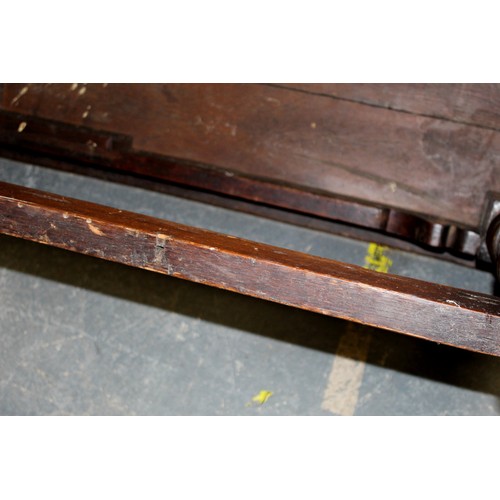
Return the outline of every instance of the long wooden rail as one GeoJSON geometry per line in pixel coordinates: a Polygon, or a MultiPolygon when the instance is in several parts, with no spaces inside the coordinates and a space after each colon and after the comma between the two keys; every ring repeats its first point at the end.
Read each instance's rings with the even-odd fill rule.
{"type": "Polygon", "coordinates": [[[500,356],[500,298],[403,277],[381,274],[355,266],[174,223],[154,218],[0,182],[0,232],[10,235],[220,288],[328,315],[347,319],[474,351],[500,356]]]}

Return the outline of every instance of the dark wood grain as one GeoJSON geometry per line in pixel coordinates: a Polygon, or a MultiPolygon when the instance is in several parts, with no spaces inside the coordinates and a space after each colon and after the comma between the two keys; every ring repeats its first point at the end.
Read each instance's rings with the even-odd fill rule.
{"type": "MultiPolygon", "coordinates": [[[[434,248],[415,243],[403,238],[344,223],[336,222],[329,218],[311,216],[300,211],[284,210],[265,204],[251,202],[238,197],[232,197],[220,192],[209,192],[204,189],[195,189],[168,182],[159,182],[159,179],[145,175],[133,175],[130,170],[119,169],[108,166],[104,167],[100,162],[96,165],[91,165],[87,162],[80,163],[68,158],[57,158],[53,155],[37,152],[33,149],[24,148],[7,148],[0,144],[0,156],[8,158],[25,163],[35,164],[110,181],[158,192],[246,213],[298,226],[325,232],[365,242],[375,242],[381,245],[442,260],[453,262],[459,265],[469,267],[475,267],[477,263],[476,258],[468,257],[463,253],[455,255],[439,248],[434,248]]],[[[485,254],[481,256],[488,262],[489,256],[485,254]]]]}
{"type": "Polygon", "coordinates": [[[166,221],[0,182],[0,229],[3,233],[161,273],[324,314],[352,320],[479,352],[500,356],[500,300],[494,297],[416,280],[373,272],[359,267],[181,225],[166,221]]]}
{"type": "Polygon", "coordinates": [[[214,165],[227,170],[299,185],[452,221],[467,226],[478,226],[486,190],[500,190],[500,132],[461,123],[382,108],[300,91],[259,85],[77,85],[5,85],[2,105],[4,109],[133,136],[135,149],[214,165]]]}
{"type": "Polygon", "coordinates": [[[203,191],[220,194],[238,200],[243,200],[306,215],[383,232],[434,249],[451,251],[471,258],[475,257],[481,242],[478,228],[457,227],[443,220],[424,219],[418,215],[338,195],[334,195],[325,191],[224,170],[213,166],[132,150],[130,136],[108,134],[85,127],[0,110],[0,152],[23,152],[29,151],[47,158],[67,159],[105,169],[137,174],[137,179],[149,178],[203,191]]]}
{"type": "Polygon", "coordinates": [[[439,118],[465,124],[500,130],[500,84],[496,83],[482,84],[429,84],[425,83],[415,84],[347,84],[320,83],[316,84],[281,84],[287,88],[291,88],[314,94],[328,95],[334,97],[410,113],[439,118]]]}

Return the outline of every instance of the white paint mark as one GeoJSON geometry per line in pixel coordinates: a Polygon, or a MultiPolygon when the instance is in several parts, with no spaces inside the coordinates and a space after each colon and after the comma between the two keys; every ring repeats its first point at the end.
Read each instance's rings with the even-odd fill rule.
{"type": "Polygon", "coordinates": [[[73,83],[70,88],[70,91],[73,91],[77,89],[78,85],[77,83],[73,83]]]}
{"type": "Polygon", "coordinates": [[[104,236],[104,234],[100,229],[93,225],[89,223],[88,226],[91,232],[99,236],[104,236]]]}
{"type": "Polygon", "coordinates": [[[205,122],[202,118],[201,116],[197,115],[195,118],[194,122],[195,126],[200,126],[200,125],[204,127],[204,132],[207,134],[211,133],[215,128],[215,122],[212,120],[208,121],[210,122],[205,122]]]}
{"type": "Polygon", "coordinates": [[[264,99],[268,102],[275,104],[281,104],[280,100],[277,99],[272,97],[267,97],[264,99]]]}
{"type": "Polygon", "coordinates": [[[16,104],[22,96],[24,96],[28,91],[28,86],[24,86],[17,95],[12,99],[11,104],[16,104]]]}
{"type": "Polygon", "coordinates": [[[154,263],[161,268],[166,268],[167,274],[172,276],[173,272],[172,267],[167,257],[166,251],[167,251],[166,247],[167,241],[172,240],[169,236],[161,233],[157,233],[156,237],[155,250],[154,263]]]}
{"type": "Polygon", "coordinates": [[[397,183],[395,182],[390,182],[388,185],[389,188],[394,194],[397,190],[397,183]]]}
{"type": "Polygon", "coordinates": [[[452,304],[458,307],[461,307],[460,304],[453,300],[446,300],[446,303],[452,304]]]}
{"type": "MultiPolygon", "coordinates": [[[[156,244],[163,247],[165,246],[165,242],[171,240],[171,237],[167,235],[162,233],[158,233],[156,236],[156,244]]],[[[139,233],[140,232],[136,231],[136,235],[139,235],[139,233]]]]}
{"type": "Polygon", "coordinates": [[[231,123],[226,122],[224,126],[230,129],[230,132],[231,136],[236,136],[237,130],[237,126],[235,125],[229,124],[231,123]]]}
{"type": "Polygon", "coordinates": [[[27,124],[26,122],[21,122],[18,127],[18,131],[19,133],[24,132],[22,131],[26,128],[27,124]]]}
{"type": "Polygon", "coordinates": [[[82,96],[83,95],[84,95],[86,91],[86,87],[82,87],[78,92],[78,95],[82,96]]]}
{"type": "Polygon", "coordinates": [[[86,109],[82,115],[82,118],[87,118],[89,114],[91,107],[89,104],[86,109]]]}
{"type": "Polygon", "coordinates": [[[316,129],[316,125],[317,126],[315,122],[312,122],[310,126],[311,126],[312,129],[316,129]]]}
{"type": "Polygon", "coordinates": [[[68,219],[69,218],[69,214],[66,212],[64,212],[62,216],[63,216],[64,219],[68,219]]]}
{"type": "Polygon", "coordinates": [[[321,408],[338,415],[349,416],[354,415],[364,372],[371,337],[370,333],[357,331],[349,324],[348,331],[341,337],[332,366],[324,393],[321,408]]]}

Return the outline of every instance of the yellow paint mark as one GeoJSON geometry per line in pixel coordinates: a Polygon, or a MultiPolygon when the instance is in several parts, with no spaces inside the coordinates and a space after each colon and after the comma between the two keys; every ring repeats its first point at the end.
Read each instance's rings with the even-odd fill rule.
{"type": "MultiPolygon", "coordinates": [[[[252,398],[252,402],[258,404],[258,405],[262,405],[267,402],[269,398],[273,395],[273,392],[265,390],[261,390],[259,393],[252,398]]],[[[247,407],[252,405],[252,403],[249,403],[246,405],[247,407]]]]}
{"type": "MultiPolygon", "coordinates": [[[[321,408],[337,415],[349,416],[354,414],[359,397],[359,393],[362,382],[372,334],[357,330],[353,324],[349,324],[346,331],[340,339],[324,393],[321,408]]],[[[387,273],[392,265],[392,261],[385,253],[387,247],[373,243],[369,243],[367,250],[364,267],[378,272],[387,273]]]]}
{"type": "Polygon", "coordinates": [[[368,247],[367,254],[365,257],[365,263],[364,267],[368,269],[374,270],[378,272],[387,273],[392,265],[392,260],[385,255],[387,247],[374,243],[370,243],[368,247]]]}

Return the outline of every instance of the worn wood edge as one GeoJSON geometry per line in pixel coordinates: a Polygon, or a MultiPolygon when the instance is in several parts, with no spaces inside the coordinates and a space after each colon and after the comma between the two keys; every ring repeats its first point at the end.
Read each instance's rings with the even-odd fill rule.
{"type": "Polygon", "coordinates": [[[390,330],[465,349],[500,356],[500,300],[495,297],[413,279],[378,273],[356,266],[178,224],[154,218],[0,182],[0,231],[6,234],[113,261],[279,303],[390,330]]]}

